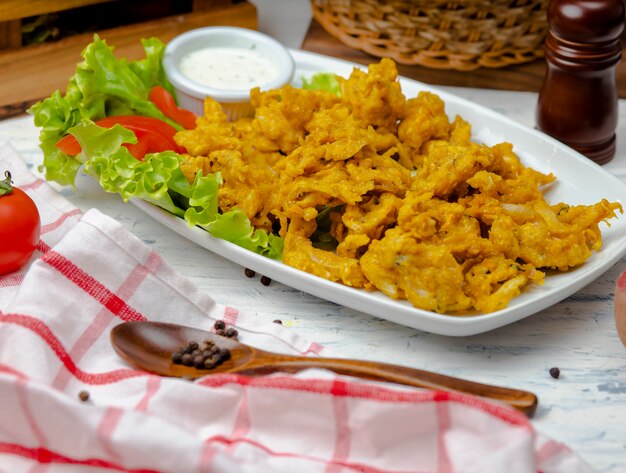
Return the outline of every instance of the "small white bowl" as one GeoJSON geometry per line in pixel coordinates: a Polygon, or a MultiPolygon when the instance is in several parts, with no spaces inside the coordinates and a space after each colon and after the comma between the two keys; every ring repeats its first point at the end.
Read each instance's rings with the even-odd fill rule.
{"type": "Polygon", "coordinates": [[[268,90],[280,87],[292,81],[295,68],[294,61],[287,49],[271,37],[257,31],[235,27],[206,27],[188,31],[174,38],[166,47],[163,60],[163,65],[168,79],[175,89],[178,105],[195,113],[199,116],[203,115],[203,102],[208,95],[219,102],[230,120],[252,115],[254,111],[250,103],[250,91],[246,89],[225,89],[212,87],[198,83],[181,73],[179,66],[182,58],[189,53],[209,47],[254,49],[271,60],[278,72],[276,76],[268,82],[257,85],[263,90],[268,90]]]}

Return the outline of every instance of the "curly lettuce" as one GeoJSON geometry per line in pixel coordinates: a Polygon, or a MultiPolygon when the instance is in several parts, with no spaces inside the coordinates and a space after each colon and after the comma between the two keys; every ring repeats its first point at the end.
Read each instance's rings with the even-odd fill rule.
{"type": "Polygon", "coordinates": [[[341,97],[341,87],[336,75],[332,73],[320,72],[311,76],[309,79],[302,77],[302,88],[308,90],[321,90],[329,92],[341,97]]]}
{"type": "Polygon", "coordinates": [[[276,259],[281,257],[283,241],[280,237],[253,228],[247,216],[238,209],[221,214],[218,205],[218,188],[223,183],[220,173],[204,176],[198,173],[193,183],[189,183],[180,169],[181,156],[172,151],[149,154],[140,162],[122,144],[138,142],[133,132],[119,125],[108,128],[99,127],[93,123],[102,118],[119,115],[141,115],[165,121],[180,131],[181,126],[167,118],[149,99],[149,91],[158,84],[173,93],[173,89],[167,78],[161,63],[166,46],[156,38],[142,40],[146,58],[135,61],[115,58],[112,48],[95,34],[93,42],[82,51],[83,61],[77,65],[75,73],[70,79],[64,95],[58,91],[29,109],[40,132],[40,146],[45,156],[41,168],[47,179],[63,185],[73,185],[79,168],[84,164],[84,171],[95,178],[107,192],[119,193],[124,202],[136,197],[152,203],[184,219],[189,226],[200,226],[213,235],[260,254],[276,259]],[[58,140],[69,133],[81,144],[82,152],[76,156],[66,155],[55,146],[58,140]]]}
{"type": "Polygon", "coordinates": [[[81,162],[59,151],[55,146],[57,141],[68,133],[69,129],[79,124],[84,120],[94,121],[108,116],[121,115],[140,115],[160,119],[181,130],[181,126],[165,116],[149,99],[150,88],[158,84],[172,92],[172,87],[166,77],[161,63],[165,48],[164,44],[156,38],[141,40],[147,57],[138,61],[129,61],[116,58],[113,53],[113,48],[109,46],[95,34],[93,41],[82,52],[83,61],[77,65],[75,73],[70,79],[64,95],[59,91],[54,92],[50,97],[33,105],[28,111],[34,116],[34,124],[40,128],[40,146],[45,156],[40,170],[45,173],[47,179],[63,185],[72,185],[81,162]]]}

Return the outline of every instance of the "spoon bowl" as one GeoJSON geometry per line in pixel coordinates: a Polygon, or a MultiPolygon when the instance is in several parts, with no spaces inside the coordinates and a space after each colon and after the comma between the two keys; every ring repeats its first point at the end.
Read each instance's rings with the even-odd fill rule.
{"type": "Polygon", "coordinates": [[[534,394],[526,391],[483,384],[399,365],[360,360],[286,355],[260,350],[230,338],[220,336],[207,331],[181,325],[156,322],[128,322],[115,326],[111,332],[111,342],[117,353],[126,361],[137,368],[163,376],[188,378],[193,379],[217,373],[237,373],[245,375],[260,375],[278,372],[292,373],[311,368],[327,369],[336,373],[365,379],[388,382],[427,389],[460,392],[507,404],[530,416],[534,414],[538,401],[534,394]],[[210,369],[201,369],[174,363],[171,356],[192,341],[200,342],[208,339],[219,347],[230,350],[230,358],[210,369]]]}
{"type": "Polygon", "coordinates": [[[211,374],[236,371],[247,364],[254,356],[254,349],[235,340],[199,329],[175,324],[152,322],[130,322],[115,326],[111,333],[112,344],[117,353],[130,364],[142,370],[165,376],[174,377],[197,378],[211,374]],[[172,355],[182,347],[186,346],[189,341],[202,341],[211,340],[221,348],[227,348],[231,354],[231,358],[210,370],[172,363],[172,355]]]}

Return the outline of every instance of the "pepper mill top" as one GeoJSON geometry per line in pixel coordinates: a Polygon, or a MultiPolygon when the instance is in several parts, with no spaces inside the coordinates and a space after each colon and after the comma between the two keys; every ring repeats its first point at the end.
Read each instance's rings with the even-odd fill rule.
{"type": "Polygon", "coordinates": [[[559,1],[551,1],[548,6],[547,14],[550,29],[552,34],[572,43],[585,43],[596,44],[619,39],[624,27],[624,21],[625,13],[623,0],[563,0],[559,1]]]}
{"type": "Polygon", "coordinates": [[[611,160],[615,153],[615,132],[618,114],[618,99],[615,78],[615,69],[622,55],[620,38],[623,31],[626,12],[624,0],[550,0],[547,11],[549,29],[545,46],[545,55],[548,67],[540,93],[537,111],[537,124],[538,128],[577,150],[599,164],[603,164],[611,160]]]}

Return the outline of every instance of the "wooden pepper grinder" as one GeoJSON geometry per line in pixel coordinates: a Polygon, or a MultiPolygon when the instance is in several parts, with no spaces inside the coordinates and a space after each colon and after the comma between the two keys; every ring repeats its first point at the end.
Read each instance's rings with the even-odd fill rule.
{"type": "Polygon", "coordinates": [[[549,28],[545,45],[545,55],[547,62],[547,72],[539,96],[536,118],[538,128],[580,152],[600,165],[606,163],[614,157],[616,144],[615,133],[618,116],[618,97],[615,76],[615,69],[621,57],[622,50],[620,38],[624,28],[625,12],[624,0],[551,0],[548,5],[547,14],[549,28]]]}

